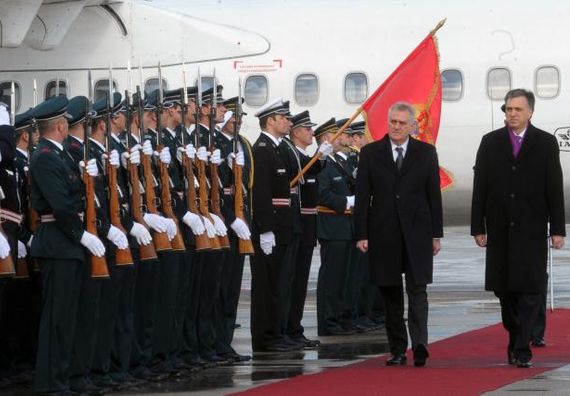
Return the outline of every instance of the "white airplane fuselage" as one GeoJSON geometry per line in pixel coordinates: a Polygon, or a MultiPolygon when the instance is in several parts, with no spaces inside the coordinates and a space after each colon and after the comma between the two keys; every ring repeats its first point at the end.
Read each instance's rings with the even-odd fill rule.
{"type": "MultiPolygon", "coordinates": [[[[161,62],[163,75],[169,89],[182,87],[182,62],[186,63],[188,85],[195,85],[199,67],[202,76],[212,76],[214,68],[218,82],[224,85],[224,98],[237,95],[239,77],[244,83],[250,76],[263,76],[267,82],[267,100],[278,96],[290,101],[293,114],[308,109],[314,122],[321,123],[332,117],[348,118],[360,104],[346,102],[344,95],[344,80],[349,73],[362,73],[368,78],[368,95],[372,93],[442,18],[448,21],[438,33],[441,70],[457,69],[463,77],[460,99],[443,102],[440,127],[437,142],[440,164],[454,175],[454,185],[443,193],[446,223],[468,223],[475,153],[483,134],[503,125],[502,100],[489,98],[489,71],[499,68],[510,72],[510,88],[523,87],[535,91],[540,67],[553,67],[559,72],[558,93],[550,98],[538,97],[532,121],[537,127],[558,135],[563,169],[570,170],[570,133],[563,127],[570,127],[570,117],[566,110],[570,97],[565,77],[570,68],[570,53],[564,51],[565,22],[570,20],[570,6],[566,2],[551,0],[539,2],[497,2],[485,0],[472,4],[442,0],[433,2],[356,0],[351,2],[283,0],[264,2],[251,0],[207,1],[157,0],[151,2],[135,1],[114,2],[87,1],[66,31],[53,36],[47,16],[45,33],[34,23],[21,44],[0,48],[0,82],[17,81],[21,92],[20,113],[32,106],[33,79],[37,81],[39,101],[44,100],[46,84],[58,78],[67,83],[67,96],[87,95],[87,70],[92,68],[94,80],[107,79],[109,65],[113,66],[113,78],[120,92],[141,84],[137,65],[143,64],[143,82],[158,75],[156,65],[161,62]],[[318,96],[315,104],[308,106],[296,102],[295,80],[301,74],[313,74],[318,80],[318,96]],[[133,66],[131,87],[126,70],[128,60],[133,66]]],[[[243,109],[248,113],[242,131],[252,141],[257,138],[259,128],[254,114],[259,107],[247,102],[243,109]]],[[[47,15],[56,2],[44,1],[37,14],[47,15]]],[[[566,196],[570,196],[569,171],[565,173],[566,196]]]]}

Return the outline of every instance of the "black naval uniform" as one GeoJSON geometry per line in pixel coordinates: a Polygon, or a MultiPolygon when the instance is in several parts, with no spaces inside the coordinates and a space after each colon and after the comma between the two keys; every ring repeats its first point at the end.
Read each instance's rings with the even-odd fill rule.
{"type": "Polygon", "coordinates": [[[354,227],[351,217],[347,212],[347,196],[353,195],[353,188],[349,176],[337,160],[335,155],[326,159],[324,168],[318,176],[319,205],[326,208],[326,210],[320,210],[317,219],[317,234],[321,247],[321,266],[319,270],[317,292],[317,307],[318,335],[327,335],[346,334],[351,324],[345,322],[346,294],[346,281],[351,255],[351,244],[354,239],[354,227]]]}
{"type": "Polygon", "coordinates": [[[286,342],[283,332],[282,314],[284,301],[280,291],[279,285],[283,282],[282,261],[293,235],[292,228],[289,182],[290,178],[285,165],[279,154],[279,149],[270,137],[262,132],[253,147],[254,168],[255,182],[252,193],[253,222],[252,223],[255,254],[251,259],[252,282],[251,293],[251,320],[252,346],[254,351],[275,350],[290,350],[286,342]],[[276,244],[270,255],[266,255],[260,248],[260,234],[270,231],[274,233],[276,244]]]}
{"type": "Polygon", "coordinates": [[[84,248],[79,244],[84,231],[84,227],[79,215],[83,208],[81,197],[83,193],[83,184],[76,174],[65,162],[63,150],[51,141],[41,138],[31,160],[31,171],[32,181],[31,198],[32,206],[43,219],[34,236],[31,250],[32,256],[37,258],[41,268],[43,291],[43,306],[40,324],[38,352],[34,388],[38,392],[68,391],[69,387],[68,375],[76,333],[77,311],[80,291],[85,274],[90,272],[84,248]]]}

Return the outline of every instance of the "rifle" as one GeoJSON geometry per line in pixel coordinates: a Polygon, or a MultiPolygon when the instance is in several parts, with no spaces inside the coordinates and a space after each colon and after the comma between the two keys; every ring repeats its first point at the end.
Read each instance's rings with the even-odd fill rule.
{"type": "MultiPolygon", "coordinates": [[[[200,214],[213,224],[213,221],[209,213],[208,202],[208,183],[206,175],[205,163],[197,159],[196,164],[199,182],[199,188],[198,207],[200,214]]],[[[194,143],[195,147],[200,147],[199,128],[199,122],[202,103],[202,96],[201,77],[198,71],[198,99],[196,107],[194,143]]],[[[209,238],[213,250],[218,250],[222,248],[221,243],[218,237],[216,236],[209,238]]]]}
{"type": "MultiPolygon", "coordinates": [[[[117,228],[126,235],[127,233],[123,227],[121,221],[119,197],[119,189],[117,175],[117,169],[107,161],[106,166],[107,179],[109,195],[109,215],[111,224],[117,228]]],[[[112,135],[111,128],[111,113],[114,106],[113,84],[111,72],[111,67],[109,70],[109,87],[106,114],[106,151],[108,156],[110,156],[112,135]]],[[[133,261],[130,248],[120,249],[116,246],[115,251],[115,262],[117,266],[133,265],[133,261]]]]}
{"type": "MultiPolygon", "coordinates": [[[[129,178],[131,190],[130,199],[131,197],[131,214],[134,220],[147,228],[149,228],[144,219],[142,209],[143,205],[141,197],[141,187],[138,169],[138,165],[129,163],[129,178]]],[[[155,244],[150,243],[146,245],[139,245],[139,253],[141,261],[158,259],[154,245],[155,244]]],[[[141,97],[140,86],[137,85],[137,112],[139,120],[139,131],[142,142],[142,137],[144,133],[142,95],[141,97]]],[[[131,125],[129,121],[127,121],[127,149],[130,150],[130,141],[131,125]]]]}
{"type": "MultiPolygon", "coordinates": [[[[27,195],[28,199],[27,204],[27,214],[26,218],[28,227],[32,234],[35,232],[40,222],[39,214],[32,208],[31,203],[31,199],[29,199],[31,192],[31,188],[32,182],[31,173],[28,169],[27,180],[27,195]]],[[[29,132],[28,153],[28,158],[31,159],[32,152],[34,147],[33,144],[33,132],[37,129],[37,125],[34,118],[31,128],[27,131],[29,132]]],[[[33,84],[33,103],[34,109],[37,105],[37,86],[36,79],[34,79],[33,84]]],[[[39,272],[40,268],[37,259],[32,258],[32,267],[34,272],[39,272]]]]}
{"type": "MultiPolygon", "coordinates": [[[[85,169],[83,172],[83,181],[85,185],[85,225],[86,231],[97,236],[97,222],[95,196],[95,183],[94,178],[89,175],[85,169]]],[[[89,95],[86,108],[86,113],[84,123],[84,163],[87,164],[89,160],[89,137],[91,134],[91,115],[93,94],[91,72],[89,69],[88,76],[88,85],[89,95]]],[[[105,257],[99,257],[92,255],[90,256],[91,274],[91,278],[110,278],[105,257]]]]}
{"type": "MultiPolygon", "coordinates": [[[[162,210],[165,216],[171,219],[175,222],[177,230],[176,235],[171,242],[173,251],[185,251],[185,246],[179,227],[178,220],[175,216],[172,207],[172,201],[170,189],[170,179],[167,165],[159,160],[158,164],[161,188],[161,202],[162,210]]],[[[158,75],[159,83],[158,98],[156,110],[157,120],[157,149],[160,153],[164,148],[161,139],[161,120],[160,120],[163,109],[163,96],[161,72],[160,62],[158,68],[158,75]]]]}
{"type": "MultiPolygon", "coordinates": [[[[217,165],[210,162],[210,176],[211,182],[210,197],[210,201],[213,213],[223,220],[224,220],[220,207],[220,184],[217,165]]],[[[211,153],[216,149],[213,137],[212,136],[214,132],[216,115],[217,97],[217,88],[215,76],[215,70],[214,72],[214,77],[212,99],[212,104],[210,108],[209,119],[209,123],[208,146],[211,153]]],[[[228,238],[227,233],[224,237],[219,237],[222,248],[230,248],[229,238],[228,238]]]]}
{"type": "MultiPolygon", "coordinates": [[[[234,185],[234,212],[236,217],[247,223],[244,212],[244,205],[243,198],[244,200],[242,177],[242,166],[238,165],[236,160],[233,163],[234,185]]],[[[234,133],[233,148],[234,156],[238,154],[239,131],[241,124],[241,80],[240,78],[238,88],[238,101],[236,107],[234,126],[234,133]]],[[[240,254],[254,254],[254,249],[250,238],[249,240],[238,239],[238,250],[240,254]]]]}
{"type": "MultiPolygon", "coordinates": [[[[184,171],[186,186],[186,202],[187,210],[195,214],[199,214],[196,202],[197,201],[194,175],[193,170],[193,164],[191,159],[187,157],[185,153],[182,153],[182,163],[184,171]]],[[[183,99],[182,104],[182,135],[181,133],[182,147],[186,148],[186,142],[185,135],[187,134],[186,119],[188,108],[188,98],[185,77],[185,71],[183,71],[184,75],[184,86],[182,90],[183,99]]],[[[203,251],[211,248],[211,243],[206,233],[205,232],[200,235],[194,235],[196,247],[196,251],[203,251]]]]}

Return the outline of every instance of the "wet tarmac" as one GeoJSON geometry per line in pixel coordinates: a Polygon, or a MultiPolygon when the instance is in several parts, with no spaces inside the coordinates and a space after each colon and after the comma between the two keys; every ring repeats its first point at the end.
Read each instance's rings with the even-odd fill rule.
{"type": "MultiPolygon", "coordinates": [[[[387,341],[384,329],[369,333],[338,337],[316,337],[316,283],[318,271],[319,257],[316,248],[309,284],[309,290],[303,323],[307,338],[319,338],[322,344],[318,349],[279,354],[275,353],[254,354],[252,361],[232,366],[209,369],[174,380],[148,384],[143,387],[121,392],[115,395],[157,395],[166,393],[183,394],[218,395],[241,391],[267,383],[300,375],[315,373],[329,368],[342,366],[387,353],[387,341]]],[[[428,287],[430,306],[429,333],[430,341],[442,339],[464,332],[500,322],[499,303],[492,293],[484,291],[484,250],[475,246],[467,227],[450,227],[445,230],[446,235],[442,243],[442,250],[436,259],[434,269],[434,283],[428,287]]],[[[570,395],[570,366],[565,366],[560,369],[549,371],[531,379],[511,384],[487,395],[539,394],[544,393],[570,395]]],[[[247,261],[246,265],[237,322],[242,326],[236,330],[233,346],[238,353],[252,354],[249,331],[249,302],[251,278],[247,261]]],[[[554,252],[554,271],[555,307],[570,308],[570,248],[554,252]]],[[[31,395],[30,390],[20,389],[2,395],[31,395]]]]}

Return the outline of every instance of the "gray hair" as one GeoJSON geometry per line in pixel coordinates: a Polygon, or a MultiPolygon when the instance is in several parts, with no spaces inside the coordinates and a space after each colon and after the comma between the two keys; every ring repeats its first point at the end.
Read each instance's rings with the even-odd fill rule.
{"type": "Polygon", "coordinates": [[[525,89],[519,88],[517,89],[513,89],[508,92],[505,96],[505,100],[504,98],[505,103],[505,105],[508,100],[518,97],[525,97],[531,110],[534,111],[535,101],[535,97],[532,91],[530,91],[525,89]]]}
{"type": "Polygon", "coordinates": [[[410,124],[414,124],[415,122],[415,110],[413,106],[407,102],[401,101],[402,102],[397,102],[390,107],[388,111],[388,120],[390,119],[393,112],[397,111],[408,112],[410,124]]]}

